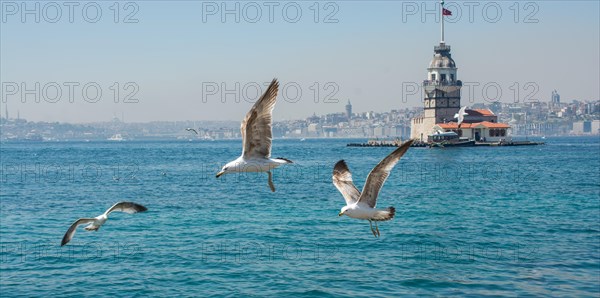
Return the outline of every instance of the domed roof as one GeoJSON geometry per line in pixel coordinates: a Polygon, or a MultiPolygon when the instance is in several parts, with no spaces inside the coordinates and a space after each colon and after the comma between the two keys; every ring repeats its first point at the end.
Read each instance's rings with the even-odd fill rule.
{"type": "Polygon", "coordinates": [[[440,53],[435,53],[433,58],[430,63],[429,68],[455,68],[456,66],[454,60],[448,55],[443,55],[440,53]]]}

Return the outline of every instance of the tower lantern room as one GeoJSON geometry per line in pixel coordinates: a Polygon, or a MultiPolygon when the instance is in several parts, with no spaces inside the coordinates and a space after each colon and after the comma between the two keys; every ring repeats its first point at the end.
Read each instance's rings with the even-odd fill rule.
{"type": "Polygon", "coordinates": [[[456,65],[450,54],[450,46],[445,45],[445,43],[440,43],[440,45],[434,47],[434,55],[427,69],[428,71],[428,80],[430,81],[455,82],[457,79],[456,75],[457,71],[456,65]]]}

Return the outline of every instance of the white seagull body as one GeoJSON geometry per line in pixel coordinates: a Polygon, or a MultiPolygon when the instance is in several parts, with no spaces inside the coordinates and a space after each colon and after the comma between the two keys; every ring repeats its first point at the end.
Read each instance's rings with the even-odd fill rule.
{"type": "Polygon", "coordinates": [[[97,231],[107,220],[110,213],[114,211],[120,211],[125,212],[131,214],[139,212],[143,212],[147,210],[147,208],[141,205],[131,202],[120,202],[115,204],[107,210],[102,214],[94,218],[81,218],[77,220],[73,223],[65,234],[60,245],[63,246],[71,240],[75,233],[78,226],[84,224],[88,224],[85,228],[85,230],[90,231],[97,231]]]}
{"type": "Polygon", "coordinates": [[[284,158],[271,158],[272,132],[272,113],[277,97],[279,83],[274,79],[268,88],[249,111],[241,124],[242,146],[242,155],[238,158],[226,164],[221,171],[216,174],[217,178],[224,174],[246,172],[266,172],[268,175],[268,183],[270,188],[274,193],[275,189],[273,182],[271,170],[285,164],[292,163],[291,160],[284,158]]]}
{"type": "Polygon", "coordinates": [[[343,196],[347,205],[341,209],[339,216],[346,215],[352,218],[368,220],[370,224],[371,230],[375,237],[379,237],[380,233],[377,225],[377,221],[384,221],[391,220],[395,215],[395,207],[383,208],[376,208],[377,198],[378,194],[394,166],[395,166],[408,149],[414,140],[409,140],[395,150],[375,166],[369,174],[366,182],[361,193],[353,183],[352,175],[344,160],[338,161],[334,167],[333,174],[333,183],[343,196]],[[372,221],[375,221],[375,230],[372,225],[372,221]]]}
{"type": "Polygon", "coordinates": [[[466,106],[464,106],[460,108],[459,112],[454,115],[454,118],[458,119],[458,127],[460,128],[461,123],[464,121],[464,116],[465,116],[469,115],[465,112],[466,110],[466,106]]]}

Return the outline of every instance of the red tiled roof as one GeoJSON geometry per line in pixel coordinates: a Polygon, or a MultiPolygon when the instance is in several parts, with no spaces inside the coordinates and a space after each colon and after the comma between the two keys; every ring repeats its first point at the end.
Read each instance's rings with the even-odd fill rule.
{"type": "Polygon", "coordinates": [[[479,125],[482,125],[486,127],[487,128],[510,128],[510,125],[509,125],[505,123],[500,123],[484,121],[482,122],[480,122],[479,125]]]}
{"type": "MultiPolygon", "coordinates": [[[[438,126],[443,129],[458,129],[458,126],[456,122],[452,122],[448,123],[441,123],[435,124],[438,126]]],[[[474,124],[478,124],[476,123],[462,123],[461,126],[461,128],[472,128],[471,126],[474,124]]]]}
{"type": "MultiPolygon", "coordinates": [[[[510,128],[510,125],[509,125],[505,123],[497,123],[486,121],[482,121],[484,122],[474,123],[462,123],[461,125],[461,129],[478,128],[510,128]]],[[[438,126],[443,129],[458,129],[458,124],[455,122],[452,122],[448,123],[441,123],[435,124],[438,126]]]]}
{"type": "Polygon", "coordinates": [[[472,109],[470,110],[465,110],[467,111],[465,112],[471,116],[495,116],[495,115],[491,110],[487,109],[472,109]]]}

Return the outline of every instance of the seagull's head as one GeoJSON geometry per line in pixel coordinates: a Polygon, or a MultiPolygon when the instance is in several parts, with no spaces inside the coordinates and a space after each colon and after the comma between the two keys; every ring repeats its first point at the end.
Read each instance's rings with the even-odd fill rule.
{"type": "Polygon", "coordinates": [[[345,214],[345,213],[349,208],[349,206],[344,206],[339,213],[338,216],[341,216],[345,214]]]}
{"type": "Polygon", "coordinates": [[[225,166],[220,170],[222,171],[220,171],[216,174],[216,178],[218,178],[224,174],[230,172],[227,170],[229,170],[227,166],[225,166]]]}
{"type": "Polygon", "coordinates": [[[238,167],[239,163],[235,161],[230,162],[222,167],[221,171],[220,171],[216,174],[216,178],[218,178],[224,174],[232,173],[234,172],[238,172],[238,167]]]}

